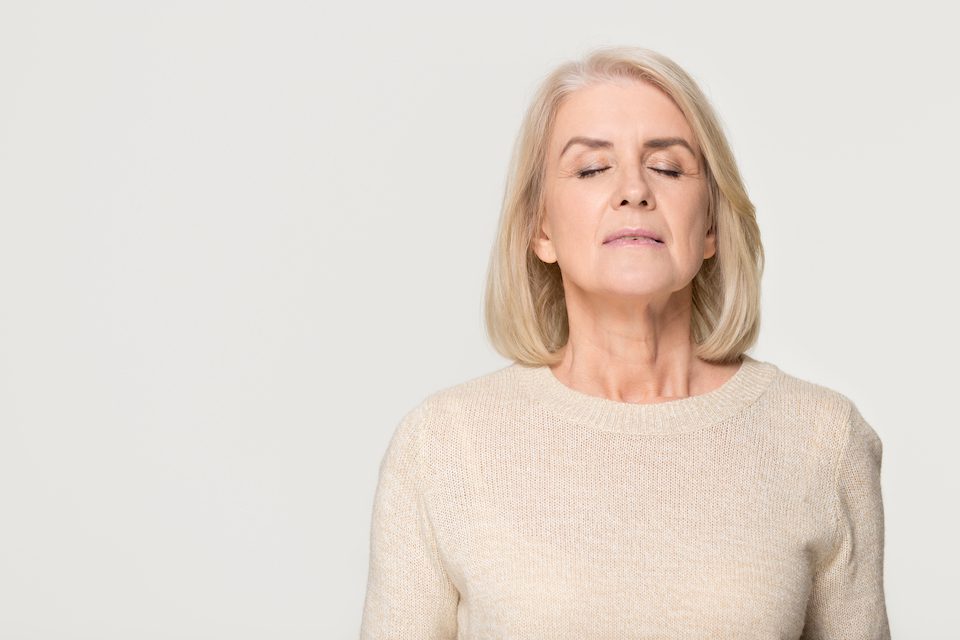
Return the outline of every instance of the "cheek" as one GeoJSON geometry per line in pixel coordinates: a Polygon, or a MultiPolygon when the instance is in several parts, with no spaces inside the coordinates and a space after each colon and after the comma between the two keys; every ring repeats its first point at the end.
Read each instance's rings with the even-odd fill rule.
{"type": "Polygon", "coordinates": [[[587,189],[581,188],[569,188],[562,190],[558,190],[553,197],[547,201],[548,209],[552,214],[554,239],[565,245],[578,246],[584,246],[594,241],[598,226],[601,222],[606,200],[587,189]]]}
{"type": "Polygon", "coordinates": [[[688,267],[692,269],[697,267],[703,259],[706,239],[704,225],[706,220],[697,215],[691,215],[681,221],[677,220],[677,224],[670,224],[671,235],[673,239],[673,256],[678,266],[685,269],[688,267]]]}

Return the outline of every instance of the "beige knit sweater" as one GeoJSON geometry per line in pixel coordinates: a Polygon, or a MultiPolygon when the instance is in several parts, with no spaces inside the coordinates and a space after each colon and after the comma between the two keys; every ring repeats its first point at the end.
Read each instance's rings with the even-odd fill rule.
{"type": "Polygon", "coordinates": [[[382,459],[372,513],[368,580],[360,631],[361,639],[770,639],[884,640],[890,637],[883,587],[884,520],[880,478],[882,441],[847,396],[785,373],[773,364],[745,355],[740,369],[722,386],[705,394],[654,404],[631,404],[582,393],[561,383],[548,368],[514,364],[430,395],[401,419],[382,459]]]}

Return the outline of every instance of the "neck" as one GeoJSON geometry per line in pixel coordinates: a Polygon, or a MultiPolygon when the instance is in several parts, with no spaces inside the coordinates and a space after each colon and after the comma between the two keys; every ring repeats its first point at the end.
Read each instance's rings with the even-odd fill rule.
{"type": "Polygon", "coordinates": [[[697,358],[690,328],[691,314],[689,291],[684,290],[659,303],[653,300],[639,301],[635,299],[628,306],[622,297],[608,307],[593,299],[586,305],[575,293],[568,298],[569,339],[561,351],[561,361],[550,368],[555,376],[565,384],[588,394],[630,403],[651,403],[667,401],[708,392],[733,375],[739,363],[716,365],[697,358]]]}

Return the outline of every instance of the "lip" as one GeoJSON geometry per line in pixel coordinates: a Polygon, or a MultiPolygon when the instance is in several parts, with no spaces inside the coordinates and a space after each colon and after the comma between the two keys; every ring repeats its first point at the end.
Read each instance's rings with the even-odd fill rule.
{"type": "Polygon", "coordinates": [[[635,228],[623,228],[607,236],[604,241],[605,244],[626,236],[637,236],[649,238],[655,240],[660,243],[664,243],[662,239],[659,235],[652,231],[647,229],[637,227],[635,228]]]}

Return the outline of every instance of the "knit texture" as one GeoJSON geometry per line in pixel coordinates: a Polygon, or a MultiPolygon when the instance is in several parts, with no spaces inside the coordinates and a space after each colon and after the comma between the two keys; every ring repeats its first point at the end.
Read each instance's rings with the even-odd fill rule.
{"type": "Polygon", "coordinates": [[[548,367],[510,366],[431,394],[400,419],[382,459],[372,513],[368,580],[360,631],[361,639],[654,639],[885,640],[890,638],[883,586],[884,521],[880,479],[882,442],[851,400],[837,391],[788,375],[773,364],[745,355],[738,371],[721,386],[705,394],[655,404],[632,404],[585,394],[562,384],[548,367]]]}

